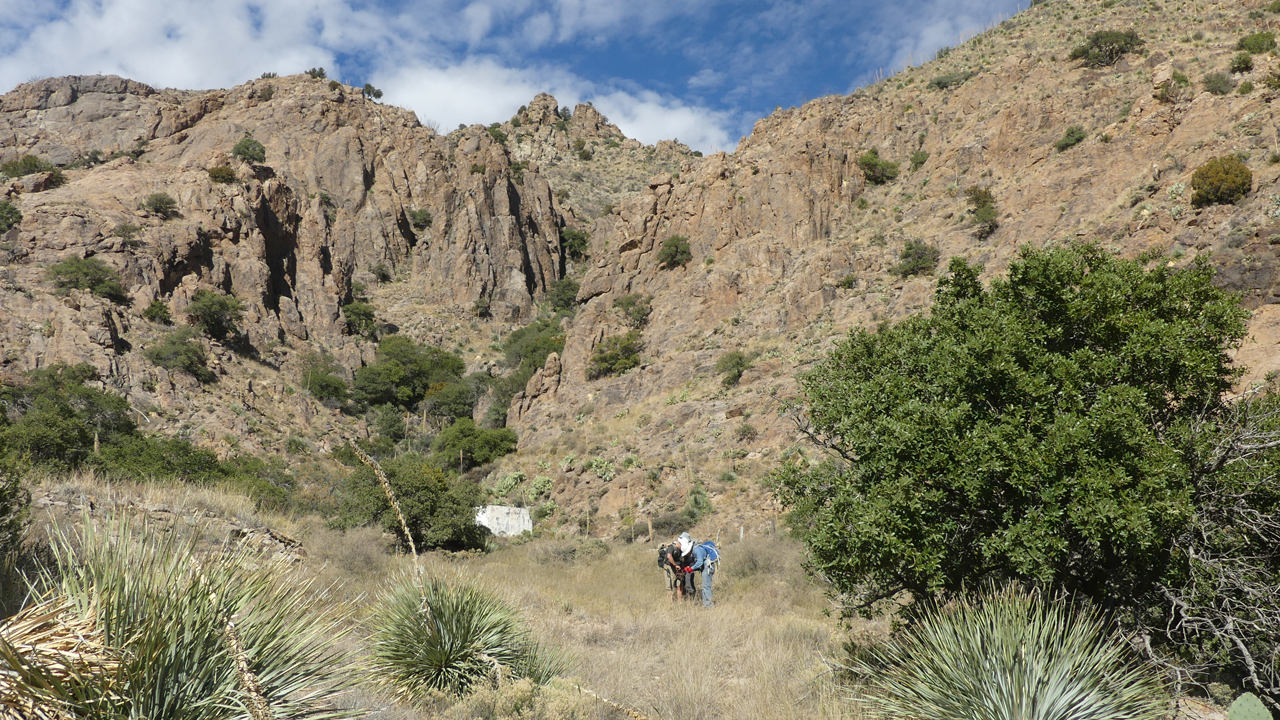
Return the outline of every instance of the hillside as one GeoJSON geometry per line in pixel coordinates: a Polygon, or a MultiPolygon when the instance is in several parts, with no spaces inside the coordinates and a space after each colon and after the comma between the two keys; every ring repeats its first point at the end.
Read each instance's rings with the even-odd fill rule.
{"type": "Polygon", "coordinates": [[[1258,0],[1234,3],[1049,0],[923,64],[849,95],[823,98],[764,117],[733,153],[700,158],[674,142],[642,147],[585,104],[567,113],[542,94],[511,118],[440,134],[403,110],[375,103],[355,89],[304,75],[260,79],[219,92],[160,90],[115,77],[67,77],[30,82],[0,98],[0,163],[32,154],[62,168],[64,184],[48,188],[48,172],[13,179],[2,190],[24,218],[0,240],[0,361],[9,375],[62,362],[87,362],[128,399],[146,428],[179,435],[221,452],[280,453],[291,438],[303,443],[308,462],[371,430],[363,417],[340,414],[299,389],[303,356],[318,350],[333,356],[347,378],[375,360],[375,343],[350,331],[343,307],[366,295],[384,328],[463,355],[468,371],[502,376],[502,341],[548,311],[547,294],[564,277],[579,281],[576,315],[561,321],[566,343],[513,399],[507,417],[521,448],[492,467],[489,484],[516,471],[553,480],[551,526],[611,535],[683,507],[694,484],[705,484],[715,509],[707,528],[765,527],[776,510],[757,481],[797,439],[788,409],[798,396],[794,377],[848,331],[923,311],[948,256],[961,255],[999,274],[1020,247],[1090,240],[1128,257],[1150,252],[1177,266],[1209,253],[1222,285],[1241,292],[1251,310],[1253,339],[1238,354],[1252,381],[1280,368],[1275,247],[1280,149],[1268,80],[1280,67],[1274,54],[1256,54],[1251,71],[1226,75],[1235,88],[1221,95],[1204,91],[1206,74],[1226,71],[1240,37],[1280,25],[1258,0]],[[141,315],[157,299],[179,318],[201,288],[236,296],[246,304],[246,348],[206,339],[216,383],[156,367],[143,355],[167,330],[141,315]],[[639,365],[618,376],[586,379],[593,352],[607,339],[635,329],[615,303],[639,295],[651,297],[639,365]],[[1239,153],[1253,172],[1253,189],[1236,205],[1190,206],[1190,176],[1204,161],[1239,153]],[[129,297],[122,305],[81,290],[58,296],[44,268],[68,257],[92,256],[118,270],[129,297]],[[1134,30],[1144,43],[1111,66],[1092,68],[1068,56],[1094,30],[1134,30]],[[974,186],[989,190],[998,210],[996,231],[979,240],[965,192],[974,186]],[[909,278],[894,272],[909,241],[938,249],[939,264],[909,278]],[[900,170],[887,184],[870,183],[858,159],[872,149],[900,170]],[[742,351],[751,363],[735,385],[723,385],[715,363],[728,351],[742,351]],[[661,245],[672,236],[688,238],[690,260],[679,267],[660,266],[661,245]],[[180,214],[167,219],[138,207],[149,194],[172,195],[180,214]],[[264,162],[240,162],[230,151],[247,134],[265,146],[264,162]],[[590,234],[588,257],[576,262],[564,245],[566,228],[590,234]],[[235,182],[213,182],[208,171],[226,165],[235,182]],[[1084,136],[1073,147],[1056,148],[1072,126],[1084,136]]]}

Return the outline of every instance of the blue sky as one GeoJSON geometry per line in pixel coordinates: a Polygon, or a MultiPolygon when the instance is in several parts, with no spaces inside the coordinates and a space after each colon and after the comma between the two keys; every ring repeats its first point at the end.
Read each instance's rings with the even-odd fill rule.
{"type": "Polygon", "coordinates": [[[448,131],[459,124],[503,120],[539,92],[552,92],[563,105],[589,100],[629,135],[650,143],[675,137],[702,151],[732,150],[755,121],[778,106],[789,107],[823,95],[850,92],[876,76],[931,57],[939,47],[950,45],[1026,7],[1028,0],[601,0],[0,0],[0,93],[32,79],[67,74],[115,73],[161,87],[200,89],[232,86],[271,71],[286,75],[322,65],[331,77],[359,86],[368,81],[385,91],[383,101],[413,109],[422,121],[448,131]]]}

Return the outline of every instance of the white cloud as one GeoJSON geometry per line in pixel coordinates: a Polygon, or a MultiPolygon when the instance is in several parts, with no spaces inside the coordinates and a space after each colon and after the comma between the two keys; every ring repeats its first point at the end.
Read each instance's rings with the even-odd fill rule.
{"type": "Polygon", "coordinates": [[[506,119],[540,92],[549,92],[563,107],[589,101],[627,135],[649,144],[666,139],[677,139],[693,148],[709,152],[731,149],[735,145],[728,130],[733,118],[729,113],[685,104],[678,100],[649,91],[599,87],[569,72],[554,67],[510,68],[491,58],[477,58],[456,65],[437,67],[422,65],[403,68],[374,78],[373,83],[384,90],[386,100],[413,110],[424,123],[436,123],[445,132],[460,124],[486,123],[506,119]]]}
{"type": "Polygon", "coordinates": [[[709,68],[705,68],[689,78],[687,84],[690,88],[697,89],[712,88],[720,85],[726,80],[726,74],[709,68]]]}

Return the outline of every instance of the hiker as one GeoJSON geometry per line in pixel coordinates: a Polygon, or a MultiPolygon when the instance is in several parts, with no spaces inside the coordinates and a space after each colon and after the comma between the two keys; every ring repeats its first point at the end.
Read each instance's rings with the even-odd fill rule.
{"type": "Polygon", "coordinates": [[[673,540],[670,544],[661,546],[659,550],[658,563],[663,570],[666,578],[666,586],[670,594],[671,602],[675,603],[677,596],[684,597],[684,582],[683,565],[680,561],[681,557],[678,540],[673,540]]]}
{"type": "Polygon", "coordinates": [[[695,560],[693,552],[694,542],[688,532],[683,532],[677,540],[679,554],[676,559],[677,566],[680,570],[682,582],[681,592],[683,597],[693,599],[697,593],[693,575],[689,569],[695,560]]]}
{"type": "Polygon", "coordinates": [[[712,587],[713,579],[719,559],[719,554],[714,542],[707,541],[693,545],[692,551],[694,558],[693,563],[686,568],[686,575],[692,578],[692,572],[701,571],[702,599],[703,607],[713,607],[712,594],[712,587]]]}

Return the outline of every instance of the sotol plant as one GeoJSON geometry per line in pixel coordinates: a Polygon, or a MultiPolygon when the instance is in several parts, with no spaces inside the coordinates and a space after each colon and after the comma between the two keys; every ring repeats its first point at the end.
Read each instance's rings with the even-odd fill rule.
{"type": "Polygon", "coordinates": [[[406,700],[417,699],[432,690],[462,696],[486,682],[525,677],[540,685],[566,670],[566,662],[533,643],[512,608],[472,585],[452,585],[436,578],[421,584],[416,576],[406,575],[386,592],[375,613],[371,666],[381,681],[406,700]]]}
{"type": "MultiPolygon", "coordinates": [[[[105,720],[126,717],[174,720],[230,720],[248,717],[322,720],[355,716],[358,712],[335,708],[334,698],[350,687],[353,677],[335,649],[343,634],[344,619],[317,616],[315,595],[308,581],[286,577],[286,570],[239,549],[215,555],[197,552],[198,537],[179,538],[130,521],[110,518],[100,526],[85,521],[77,536],[59,535],[52,544],[59,575],[47,574],[42,580],[66,606],[72,631],[82,625],[91,630],[101,656],[88,667],[59,667],[57,655],[36,656],[37,666],[17,680],[5,695],[32,698],[46,707],[54,703],[69,712],[62,716],[105,720]]],[[[0,668],[13,663],[4,657],[0,651],[0,668]]],[[[50,633],[61,631],[56,622],[50,633]]]]}
{"type": "Polygon", "coordinates": [[[1013,587],[927,611],[911,629],[855,659],[852,669],[867,680],[869,692],[864,702],[874,717],[949,720],[956,718],[982,718],[986,720],[1045,720],[1070,717],[1074,720],[1157,720],[1166,716],[1167,695],[1156,673],[1136,661],[1122,639],[1107,631],[1100,613],[1013,587]]]}

